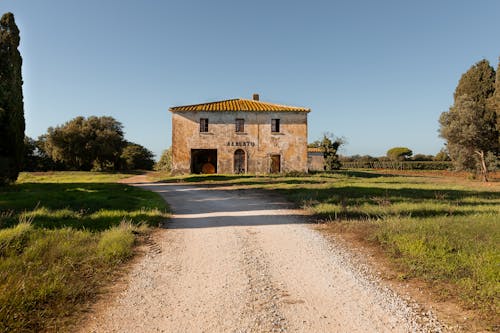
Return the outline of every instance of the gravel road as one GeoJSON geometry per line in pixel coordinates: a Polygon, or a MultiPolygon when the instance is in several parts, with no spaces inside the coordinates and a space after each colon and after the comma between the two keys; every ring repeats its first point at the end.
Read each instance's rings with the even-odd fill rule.
{"type": "Polygon", "coordinates": [[[442,332],[442,327],[431,314],[419,312],[416,305],[404,300],[382,284],[341,245],[327,240],[309,225],[304,211],[295,209],[280,197],[261,191],[232,189],[212,186],[147,183],[136,185],[160,193],[171,206],[174,214],[166,229],[156,234],[146,255],[135,264],[127,279],[127,287],[91,314],[80,332],[442,332]]]}

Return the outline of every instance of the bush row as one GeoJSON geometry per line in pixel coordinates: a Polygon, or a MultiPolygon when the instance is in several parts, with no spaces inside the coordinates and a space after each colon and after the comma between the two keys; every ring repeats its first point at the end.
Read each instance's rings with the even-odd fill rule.
{"type": "Polygon", "coordinates": [[[342,162],[342,167],[349,169],[357,169],[361,168],[365,169],[369,168],[378,169],[408,170],[448,170],[453,167],[452,162],[446,161],[359,161],[355,162],[342,162]]]}

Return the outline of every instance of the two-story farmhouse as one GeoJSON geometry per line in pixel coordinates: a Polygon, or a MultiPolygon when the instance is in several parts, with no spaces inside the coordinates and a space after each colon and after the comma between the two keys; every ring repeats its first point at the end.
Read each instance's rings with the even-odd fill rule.
{"type": "Polygon", "coordinates": [[[168,110],[172,112],[172,170],[173,174],[198,173],[273,173],[297,171],[307,173],[307,116],[311,109],[306,108],[274,104],[259,101],[259,95],[255,93],[252,100],[242,99],[233,99],[200,104],[172,107],[168,110]]]}

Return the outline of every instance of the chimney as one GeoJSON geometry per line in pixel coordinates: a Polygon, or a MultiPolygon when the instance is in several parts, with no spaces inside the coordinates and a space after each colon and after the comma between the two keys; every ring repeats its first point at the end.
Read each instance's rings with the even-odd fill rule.
{"type": "Polygon", "coordinates": [[[259,101],[259,94],[255,93],[253,95],[253,100],[255,101],[259,101]]]}

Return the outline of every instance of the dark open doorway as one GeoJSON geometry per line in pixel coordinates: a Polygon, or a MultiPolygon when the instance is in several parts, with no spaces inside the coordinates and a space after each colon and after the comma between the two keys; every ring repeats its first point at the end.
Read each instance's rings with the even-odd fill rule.
{"type": "Polygon", "coordinates": [[[213,174],[217,173],[217,149],[191,149],[191,173],[198,174],[213,174]]]}

